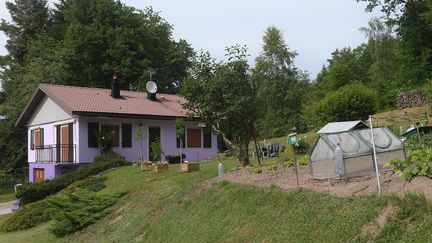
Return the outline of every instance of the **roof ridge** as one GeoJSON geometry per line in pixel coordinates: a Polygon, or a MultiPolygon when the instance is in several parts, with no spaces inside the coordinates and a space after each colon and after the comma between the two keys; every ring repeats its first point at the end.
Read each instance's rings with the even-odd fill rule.
{"type": "MultiPolygon", "coordinates": [[[[40,83],[39,86],[40,87],[47,86],[60,87],[75,88],[84,89],[88,89],[101,90],[110,91],[110,89],[108,88],[91,87],[77,86],[72,85],[54,84],[40,83]]],[[[145,91],[126,90],[119,90],[123,92],[144,93],[148,93],[145,91]]],[[[182,97],[178,94],[174,94],[157,92],[157,94],[162,95],[166,95],[182,97]]]]}

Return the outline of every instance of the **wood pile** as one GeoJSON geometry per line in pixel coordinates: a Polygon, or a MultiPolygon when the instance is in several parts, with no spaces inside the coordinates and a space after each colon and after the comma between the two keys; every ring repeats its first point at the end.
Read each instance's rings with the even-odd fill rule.
{"type": "Polygon", "coordinates": [[[398,94],[397,99],[396,105],[398,109],[410,108],[415,107],[421,107],[427,105],[428,101],[426,96],[423,90],[413,90],[406,92],[402,92],[398,94]]]}

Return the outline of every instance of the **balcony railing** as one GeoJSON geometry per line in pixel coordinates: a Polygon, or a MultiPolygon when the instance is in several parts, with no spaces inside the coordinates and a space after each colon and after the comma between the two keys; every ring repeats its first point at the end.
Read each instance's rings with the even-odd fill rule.
{"type": "Polygon", "coordinates": [[[72,163],[76,162],[76,146],[75,144],[71,145],[67,144],[68,145],[59,144],[61,145],[47,145],[35,148],[36,156],[36,161],[34,162],[56,163],[72,163]]]}

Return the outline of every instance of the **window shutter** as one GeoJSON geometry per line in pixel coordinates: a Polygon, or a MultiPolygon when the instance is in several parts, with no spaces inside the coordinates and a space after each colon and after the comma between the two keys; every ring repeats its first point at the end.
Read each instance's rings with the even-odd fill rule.
{"type": "Polygon", "coordinates": [[[30,133],[30,149],[33,150],[34,150],[34,130],[31,130],[30,133]]]}
{"type": "Polygon", "coordinates": [[[187,129],[187,147],[190,148],[200,148],[201,146],[201,129],[192,128],[188,128],[190,129],[187,129]]]}
{"type": "Polygon", "coordinates": [[[212,135],[211,131],[208,131],[204,130],[203,147],[206,148],[211,148],[212,146],[212,135]]]}
{"type": "Polygon", "coordinates": [[[42,148],[44,147],[44,130],[42,127],[40,130],[40,143],[39,143],[42,148]]]}
{"type": "Polygon", "coordinates": [[[132,125],[130,124],[122,124],[122,147],[127,148],[133,147],[132,146],[132,125]]]}
{"type": "Polygon", "coordinates": [[[95,122],[89,122],[88,125],[88,147],[98,147],[97,136],[99,132],[99,123],[95,122]]]}

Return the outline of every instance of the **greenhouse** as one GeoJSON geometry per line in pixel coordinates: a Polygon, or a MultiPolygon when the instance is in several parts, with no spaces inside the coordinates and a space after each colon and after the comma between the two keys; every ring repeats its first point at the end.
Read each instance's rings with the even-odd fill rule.
{"type": "MultiPolygon", "coordinates": [[[[312,177],[316,179],[345,178],[349,178],[371,174],[375,172],[374,166],[372,140],[371,137],[371,131],[365,123],[361,121],[349,121],[347,122],[339,122],[329,123],[318,132],[318,139],[311,156],[311,169],[312,177]],[[338,169],[335,160],[335,151],[339,143],[341,155],[344,173],[343,177],[337,173],[338,169]]],[[[378,166],[380,170],[383,169],[383,165],[390,160],[395,159],[404,159],[406,157],[402,141],[386,127],[373,128],[375,144],[378,160],[378,166]]]]}

